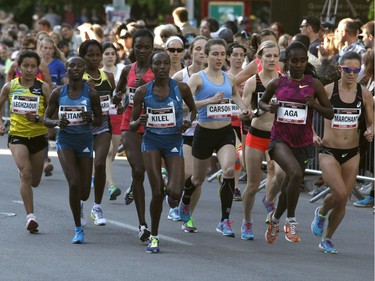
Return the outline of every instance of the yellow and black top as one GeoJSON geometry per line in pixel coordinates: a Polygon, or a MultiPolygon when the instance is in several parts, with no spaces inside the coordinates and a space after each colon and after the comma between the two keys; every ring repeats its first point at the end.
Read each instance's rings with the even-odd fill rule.
{"type": "Polygon", "coordinates": [[[16,78],[11,80],[9,97],[10,109],[10,129],[9,134],[14,136],[29,137],[34,137],[46,134],[48,129],[44,126],[42,122],[37,122],[37,123],[28,121],[25,115],[27,113],[36,114],[39,116],[43,116],[45,112],[45,101],[42,89],[43,81],[36,78],[33,86],[29,88],[26,88],[20,84],[19,79],[21,78],[16,78]]]}

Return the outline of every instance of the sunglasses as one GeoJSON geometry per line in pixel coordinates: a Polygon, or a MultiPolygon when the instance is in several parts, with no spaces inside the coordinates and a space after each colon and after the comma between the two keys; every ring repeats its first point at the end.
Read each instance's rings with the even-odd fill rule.
{"type": "Polygon", "coordinates": [[[309,26],[307,25],[300,25],[300,28],[303,28],[309,26]]]}
{"type": "Polygon", "coordinates": [[[344,72],[349,74],[353,72],[354,74],[358,74],[360,72],[361,68],[352,67],[342,66],[341,65],[339,66],[344,72]]]}
{"type": "Polygon", "coordinates": [[[182,48],[167,48],[168,51],[172,53],[176,53],[174,52],[180,53],[184,51],[184,49],[182,48]]]}

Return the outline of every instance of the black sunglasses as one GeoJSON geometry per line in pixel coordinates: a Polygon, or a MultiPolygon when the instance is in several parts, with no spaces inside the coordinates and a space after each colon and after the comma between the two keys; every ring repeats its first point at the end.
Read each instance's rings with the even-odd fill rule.
{"type": "Polygon", "coordinates": [[[183,52],[185,50],[182,48],[167,48],[168,51],[172,53],[176,52],[179,53],[183,52]]]}

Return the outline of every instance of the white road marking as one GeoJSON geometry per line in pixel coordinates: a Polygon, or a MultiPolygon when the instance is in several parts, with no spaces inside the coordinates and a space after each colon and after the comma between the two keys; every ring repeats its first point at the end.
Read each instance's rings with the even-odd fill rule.
{"type": "MultiPolygon", "coordinates": [[[[138,233],[138,228],[128,224],[126,224],[112,220],[108,220],[107,218],[107,223],[108,223],[133,231],[137,231],[138,233]]],[[[181,244],[184,245],[192,246],[192,244],[181,240],[170,237],[165,235],[160,235],[160,234],[158,235],[160,239],[175,243],[181,244]]]]}

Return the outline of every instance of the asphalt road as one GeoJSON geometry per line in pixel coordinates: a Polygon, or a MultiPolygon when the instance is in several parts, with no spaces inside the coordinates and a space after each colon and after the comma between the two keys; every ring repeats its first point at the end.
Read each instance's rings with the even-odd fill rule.
{"type": "MultiPolygon", "coordinates": [[[[215,231],[220,215],[220,205],[217,194],[218,182],[205,183],[200,201],[194,215],[199,232],[194,234],[184,233],[181,229],[181,223],[167,221],[168,206],[164,205],[160,229],[160,254],[145,254],[146,245],[138,240],[137,233],[138,225],[134,203],[128,206],[124,204],[122,195],[115,201],[109,201],[106,193],[102,205],[107,222],[107,226],[95,226],[91,218],[85,229],[85,239],[87,243],[83,245],[71,245],[70,241],[74,233],[73,219],[68,204],[68,191],[67,184],[54,151],[51,154],[55,169],[52,176],[43,178],[40,186],[34,190],[35,211],[40,225],[40,234],[29,234],[25,228],[25,213],[18,190],[19,180],[13,159],[5,145],[6,137],[1,137],[0,142],[0,168],[1,174],[0,197],[0,281],[87,280],[91,281],[130,280],[209,280],[222,281],[241,280],[262,281],[271,280],[284,281],[350,280],[367,281],[374,280],[374,219],[373,210],[353,207],[354,197],[348,203],[346,216],[333,240],[339,252],[336,256],[325,254],[318,249],[319,240],[312,235],[310,228],[314,210],[322,202],[308,203],[311,196],[307,193],[301,194],[297,210],[298,227],[301,237],[301,243],[290,243],[285,240],[281,231],[275,245],[269,245],[264,241],[265,223],[265,211],[261,201],[265,191],[258,193],[253,216],[255,241],[244,241],[240,239],[240,228],[242,220],[242,204],[234,201],[231,218],[236,238],[226,238],[215,231]]],[[[114,178],[124,193],[131,181],[129,164],[126,160],[116,159],[114,163],[114,178]]],[[[88,218],[93,201],[93,192],[85,206],[85,213],[88,218]]],[[[150,188],[146,179],[147,211],[150,197],[150,188]]]]}

